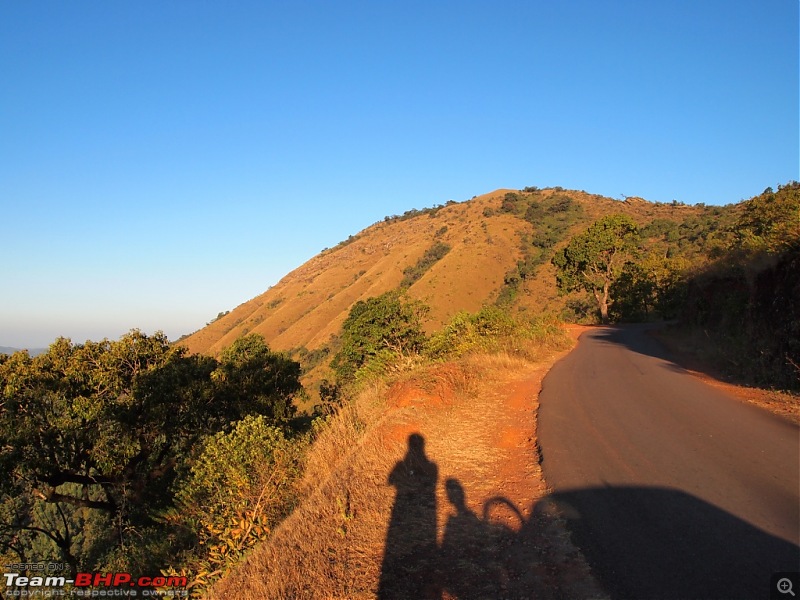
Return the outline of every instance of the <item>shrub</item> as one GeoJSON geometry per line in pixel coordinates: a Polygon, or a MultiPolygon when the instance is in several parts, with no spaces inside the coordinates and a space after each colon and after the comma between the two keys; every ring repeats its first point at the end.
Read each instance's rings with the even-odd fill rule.
{"type": "Polygon", "coordinates": [[[448,244],[437,241],[434,245],[429,248],[417,262],[415,265],[408,267],[403,271],[404,277],[400,284],[400,288],[408,288],[423,276],[426,271],[430,269],[433,265],[444,257],[451,249],[448,244]]]}
{"type": "Polygon", "coordinates": [[[496,350],[507,342],[511,342],[514,338],[529,339],[536,336],[532,323],[515,320],[507,311],[495,306],[486,306],[476,313],[458,312],[445,327],[430,338],[425,348],[425,353],[428,357],[436,359],[454,356],[459,356],[471,351],[489,351],[496,350]]]}
{"type": "Polygon", "coordinates": [[[403,296],[400,292],[392,291],[379,296],[356,302],[342,326],[341,347],[332,360],[331,365],[339,379],[344,382],[355,380],[356,373],[374,359],[380,357],[383,361],[388,357],[400,358],[406,355],[416,353],[422,348],[425,338],[422,328],[421,321],[428,308],[419,301],[412,301],[403,296]]]}
{"type": "Polygon", "coordinates": [[[287,439],[280,428],[270,425],[266,417],[250,415],[238,422],[229,433],[222,432],[208,438],[189,474],[178,486],[177,509],[167,514],[166,520],[189,530],[196,536],[200,547],[182,566],[193,576],[195,587],[206,587],[214,578],[214,574],[239,559],[247,549],[269,536],[271,531],[293,508],[297,500],[294,483],[300,473],[303,443],[287,439]]]}

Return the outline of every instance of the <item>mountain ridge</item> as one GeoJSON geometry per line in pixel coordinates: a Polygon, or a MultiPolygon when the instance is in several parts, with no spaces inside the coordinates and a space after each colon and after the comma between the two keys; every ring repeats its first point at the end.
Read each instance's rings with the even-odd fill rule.
{"type": "MultiPolygon", "coordinates": [[[[538,223],[527,221],[508,207],[509,197],[535,198],[544,202],[558,198],[567,199],[580,207],[580,215],[563,230],[553,248],[601,216],[617,212],[630,215],[641,224],[658,217],[667,218],[702,212],[705,208],[676,204],[651,203],[635,196],[620,200],[557,187],[540,190],[531,187],[524,190],[499,189],[463,202],[452,202],[428,209],[412,210],[401,216],[386,217],[330,249],[326,249],[289,273],[265,292],[247,301],[180,341],[192,353],[217,354],[237,338],[248,333],[260,333],[275,350],[315,350],[331,344],[354,302],[400,287],[404,270],[413,266],[434,243],[449,245],[449,251],[425,271],[407,290],[409,296],[423,301],[431,307],[425,326],[430,332],[440,327],[459,311],[475,311],[497,301],[509,273],[524,259],[529,237],[537,232],[538,223]]],[[[547,256],[536,264],[536,276],[525,281],[515,302],[515,310],[537,312],[562,309],[565,301],[555,290],[553,269],[547,256]]]]}
{"type": "Polygon", "coordinates": [[[32,358],[47,351],[47,348],[20,348],[14,347],[0,346],[0,354],[6,354],[10,355],[20,351],[27,351],[32,358]]]}

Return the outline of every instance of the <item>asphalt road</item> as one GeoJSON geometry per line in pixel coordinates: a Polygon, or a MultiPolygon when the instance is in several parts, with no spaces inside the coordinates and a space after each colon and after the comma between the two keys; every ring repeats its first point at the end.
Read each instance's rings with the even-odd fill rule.
{"type": "Polygon", "coordinates": [[[577,348],[554,366],[544,381],[540,401],[538,430],[546,482],[553,491],[548,500],[558,506],[599,580],[614,598],[770,598],[770,576],[775,572],[800,570],[800,428],[765,411],[744,403],[696,379],[671,361],[659,343],[645,332],[646,326],[596,328],[583,334],[577,348]]]}

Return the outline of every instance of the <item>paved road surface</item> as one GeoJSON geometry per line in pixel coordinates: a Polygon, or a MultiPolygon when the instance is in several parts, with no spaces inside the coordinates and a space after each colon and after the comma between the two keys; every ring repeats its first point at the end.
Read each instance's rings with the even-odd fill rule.
{"type": "Polygon", "coordinates": [[[602,583],[615,598],[770,598],[770,574],[779,571],[800,571],[800,429],[760,409],[745,404],[697,380],[668,359],[669,355],[646,332],[647,326],[601,327],[584,333],[576,349],[553,367],[544,381],[540,398],[539,433],[545,479],[553,491],[550,498],[565,514],[574,536],[602,583]]]}

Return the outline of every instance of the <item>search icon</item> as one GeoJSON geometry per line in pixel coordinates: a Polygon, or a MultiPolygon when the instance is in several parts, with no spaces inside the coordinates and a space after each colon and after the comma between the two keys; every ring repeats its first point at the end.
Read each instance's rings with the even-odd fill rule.
{"type": "Polygon", "coordinates": [[[780,594],[789,594],[794,597],[795,595],[792,588],[792,581],[787,578],[780,578],[777,583],[777,588],[780,594]]]}

